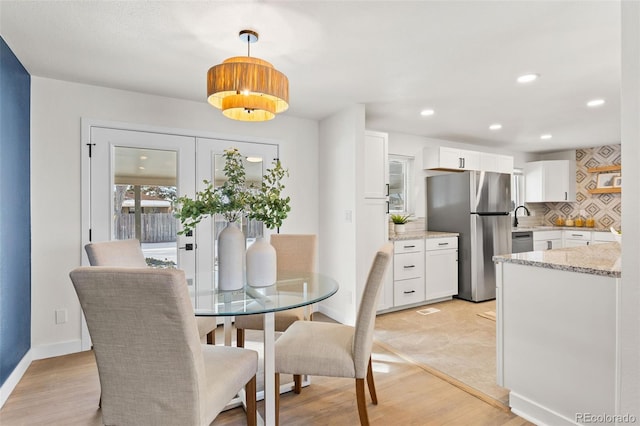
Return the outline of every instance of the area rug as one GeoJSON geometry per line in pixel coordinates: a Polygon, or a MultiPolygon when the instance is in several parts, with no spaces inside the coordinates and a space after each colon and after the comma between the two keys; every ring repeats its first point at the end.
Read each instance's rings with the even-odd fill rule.
{"type": "Polygon", "coordinates": [[[496,385],[496,323],[479,316],[489,311],[495,312],[495,301],[475,303],[453,298],[453,300],[426,306],[417,310],[432,307],[440,310],[427,315],[418,314],[415,308],[376,316],[375,340],[384,347],[430,372],[439,372],[440,377],[461,388],[496,406],[508,407],[508,390],[496,385]]]}

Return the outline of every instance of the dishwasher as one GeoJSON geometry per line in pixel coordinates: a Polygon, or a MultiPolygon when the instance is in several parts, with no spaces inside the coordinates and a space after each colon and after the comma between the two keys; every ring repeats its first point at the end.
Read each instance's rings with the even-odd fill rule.
{"type": "Polygon", "coordinates": [[[512,253],[516,253],[527,252],[533,251],[533,231],[518,231],[516,232],[512,232],[512,253]]]}

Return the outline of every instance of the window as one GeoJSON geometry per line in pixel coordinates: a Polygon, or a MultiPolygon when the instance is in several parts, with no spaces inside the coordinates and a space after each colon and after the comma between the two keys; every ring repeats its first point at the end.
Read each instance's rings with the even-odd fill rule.
{"type": "Polygon", "coordinates": [[[389,209],[390,213],[411,213],[411,201],[409,197],[410,182],[412,182],[411,175],[411,171],[413,162],[413,158],[409,157],[394,155],[390,155],[389,158],[389,209]]]}
{"type": "Polygon", "coordinates": [[[511,180],[511,212],[518,206],[523,205],[525,200],[524,191],[524,175],[522,169],[514,169],[511,180]]]}

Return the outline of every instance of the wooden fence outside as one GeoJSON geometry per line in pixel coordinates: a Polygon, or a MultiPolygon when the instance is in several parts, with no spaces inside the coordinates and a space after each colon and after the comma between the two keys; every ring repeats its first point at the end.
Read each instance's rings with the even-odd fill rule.
{"type": "MultiPolygon", "coordinates": [[[[143,213],[141,216],[141,243],[175,242],[178,228],[178,224],[177,220],[172,213],[143,213]]],[[[117,214],[114,220],[115,234],[115,240],[135,238],[135,214],[117,214]]]]}

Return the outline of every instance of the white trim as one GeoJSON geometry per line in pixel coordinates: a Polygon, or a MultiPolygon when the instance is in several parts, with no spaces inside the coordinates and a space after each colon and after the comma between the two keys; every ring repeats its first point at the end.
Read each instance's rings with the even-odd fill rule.
{"type": "Polygon", "coordinates": [[[317,311],[335,320],[340,323],[344,324],[346,320],[344,313],[333,308],[325,305],[321,302],[318,305],[317,311]]]}
{"type": "Polygon", "coordinates": [[[511,391],[509,395],[509,404],[513,413],[539,426],[572,426],[579,425],[581,424],[564,416],[525,397],[511,391]]]}
{"type": "Polygon", "coordinates": [[[32,355],[32,359],[36,360],[60,356],[83,351],[82,347],[82,343],[80,339],[72,340],[52,344],[36,346],[31,348],[32,355]]]}
{"type": "Polygon", "coordinates": [[[2,408],[30,365],[32,361],[32,353],[29,349],[14,369],[13,371],[5,381],[0,388],[0,408],[2,408]]]}

